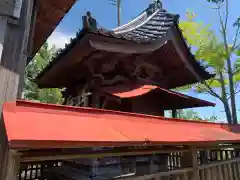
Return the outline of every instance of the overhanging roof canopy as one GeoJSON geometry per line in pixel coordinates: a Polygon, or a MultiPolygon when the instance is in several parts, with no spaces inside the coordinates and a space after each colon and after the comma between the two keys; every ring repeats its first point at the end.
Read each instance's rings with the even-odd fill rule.
{"type": "Polygon", "coordinates": [[[149,85],[145,85],[138,83],[134,84],[129,84],[106,87],[99,89],[100,91],[122,99],[130,99],[141,98],[142,96],[149,95],[156,98],[154,98],[158,103],[159,101],[159,105],[163,106],[164,110],[178,109],[191,108],[198,107],[211,106],[215,106],[215,104],[207,101],[192,97],[173,91],[162,88],[157,86],[149,85]]]}
{"type": "Polygon", "coordinates": [[[33,29],[33,40],[32,55],[36,55],[35,54],[45,42],[65,15],[73,5],[74,4],[76,0],[39,0],[41,1],[36,1],[36,6],[37,12],[36,19],[36,23],[33,29]]]}
{"type": "Polygon", "coordinates": [[[202,143],[224,143],[239,142],[240,135],[234,132],[239,132],[239,126],[229,126],[225,124],[217,124],[204,122],[183,120],[160,117],[119,112],[96,109],[72,107],[37,103],[21,101],[15,102],[6,102],[3,107],[3,116],[10,148],[60,148],[71,147],[69,148],[108,146],[140,146],[148,144],[157,145],[178,145],[202,143]]]}
{"type": "Polygon", "coordinates": [[[146,77],[150,80],[157,83],[166,88],[173,88],[198,82],[202,79],[208,79],[212,76],[203,69],[199,64],[191,53],[186,43],[178,26],[178,20],[179,16],[171,14],[161,9],[155,9],[149,14],[147,9],[140,15],[129,23],[111,31],[101,29],[90,31],[84,29],[77,34],[76,38],[71,41],[43,71],[37,78],[38,85],[43,88],[61,87],[65,87],[78,82],[84,82],[94,74],[102,74],[104,78],[109,79],[109,74],[122,75],[128,78],[132,76],[141,77],[146,77]],[[124,66],[118,65],[120,61],[124,66]],[[141,69],[139,73],[136,69],[141,69]],[[146,69],[151,71],[146,73],[146,69]]]}

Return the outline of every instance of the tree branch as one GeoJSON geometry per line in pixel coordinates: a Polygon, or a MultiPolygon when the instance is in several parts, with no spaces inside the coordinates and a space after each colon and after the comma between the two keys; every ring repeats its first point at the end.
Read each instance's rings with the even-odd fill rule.
{"type": "Polygon", "coordinates": [[[223,99],[215,92],[214,91],[207,83],[206,81],[203,81],[203,83],[207,88],[208,90],[205,90],[208,92],[209,90],[209,92],[211,95],[216,97],[223,102],[223,99]]]}
{"type": "Polygon", "coordinates": [[[223,102],[223,100],[210,86],[204,81],[203,85],[208,89],[205,89],[198,86],[198,88],[202,90],[203,91],[205,91],[211,95],[217,98],[223,102]]]}
{"type": "Polygon", "coordinates": [[[196,88],[200,89],[203,93],[205,91],[207,93],[215,97],[216,97],[214,93],[212,93],[208,90],[204,88],[198,87],[196,88]]]}
{"type": "Polygon", "coordinates": [[[240,42],[237,46],[236,44],[238,39],[240,28],[240,26],[238,26],[236,32],[234,39],[233,45],[231,49],[231,52],[229,53],[231,53],[237,49],[240,45],[240,42]]]}
{"type": "Polygon", "coordinates": [[[222,34],[223,32],[224,30],[225,32],[225,26],[223,22],[223,21],[220,10],[221,7],[219,5],[218,8],[216,8],[218,12],[220,22],[222,30],[222,34]]]}
{"type": "MultiPolygon", "coordinates": [[[[235,47],[233,50],[233,51],[237,50],[240,46],[240,42],[237,46],[236,44],[235,47]]],[[[240,31],[240,30],[239,29],[239,31],[240,31]]]]}
{"type": "MultiPolygon", "coordinates": [[[[240,94],[240,89],[238,89],[238,90],[234,92],[234,95],[238,94],[239,92],[240,94]]],[[[231,97],[231,93],[230,95],[227,99],[229,100],[231,97]]]]}
{"type": "Polygon", "coordinates": [[[238,88],[240,84],[237,84],[235,90],[235,92],[238,91],[238,88]]]}
{"type": "Polygon", "coordinates": [[[237,68],[233,70],[233,75],[234,75],[240,72],[240,68],[237,68]]]}
{"type": "Polygon", "coordinates": [[[228,0],[226,0],[226,14],[224,27],[226,31],[227,28],[228,19],[229,13],[229,4],[228,0]]]}

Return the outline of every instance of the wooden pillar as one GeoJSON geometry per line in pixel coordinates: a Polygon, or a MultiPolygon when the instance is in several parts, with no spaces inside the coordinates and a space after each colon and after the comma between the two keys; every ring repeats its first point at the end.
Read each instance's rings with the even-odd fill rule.
{"type": "Polygon", "coordinates": [[[150,165],[149,169],[150,167],[150,174],[154,174],[152,173],[156,172],[154,165],[154,156],[153,154],[151,158],[150,156],[149,162],[150,161],[149,167],[150,165]]]}
{"type": "Polygon", "coordinates": [[[17,180],[17,174],[20,168],[20,158],[19,154],[18,154],[12,150],[10,150],[8,149],[7,153],[5,155],[6,158],[5,159],[6,164],[5,169],[5,173],[3,173],[1,178],[5,180],[15,180],[13,179],[17,180]]]}
{"type": "Polygon", "coordinates": [[[196,148],[192,148],[192,149],[188,151],[190,152],[184,152],[182,157],[181,158],[181,168],[187,168],[192,167],[193,169],[191,176],[192,178],[190,179],[195,180],[199,180],[198,164],[197,153],[196,148]]]}
{"type": "Polygon", "coordinates": [[[192,155],[192,162],[193,172],[192,176],[193,178],[191,179],[196,180],[200,180],[198,168],[198,164],[197,151],[195,148],[193,148],[191,153],[192,155]]]}
{"type": "Polygon", "coordinates": [[[1,116],[0,123],[0,180],[4,179],[2,177],[4,172],[5,172],[6,164],[6,160],[7,154],[6,156],[8,146],[8,142],[6,134],[5,127],[4,123],[2,119],[4,118],[2,117],[1,116]]]}
{"type": "MultiPolygon", "coordinates": [[[[29,31],[28,32],[31,17],[33,0],[26,0],[22,1],[19,1],[19,4],[10,3],[8,6],[12,6],[16,5],[18,7],[11,7],[14,9],[13,14],[7,14],[5,17],[2,11],[2,3],[9,3],[9,1],[0,1],[0,83],[0,114],[2,114],[2,106],[5,101],[15,101],[17,96],[19,80],[24,74],[26,52],[23,51],[26,50],[25,46],[27,46],[29,31]],[[18,11],[22,11],[19,16],[18,11]],[[13,19],[10,17],[16,17],[13,19]]],[[[3,119],[0,115],[0,180],[10,180],[17,179],[17,172],[19,167],[19,163],[17,155],[13,151],[9,149],[3,119]]]]}
{"type": "Polygon", "coordinates": [[[200,151],[200,154],[201,164],[208,164],[208,157],[209,151],[207,150],[202,150],[204,151],[200,151]]]}
{"type": "Polygon", "coordinates": [[[3,52],[3,48],[5,37],[6,30],[7,26],[7,18],[3,16],[0,16],[0,63],[1,61],[3,52]]]}
{"type": "Polygon", "coordinates": [[[176,109],[172,109],[172,118],[177,118],[177,110],[176,109]]]}
{"type": "MultiPolygon", "coordinates": [[[[19,46],[18,50],[20,55],[18,67],[18,73],[21,74],[25,74],[25,68],[29,57],[32,50],[34,33],[36,19],[37,11],[37,7],[36,2],[38,1],[31,0],[33,1],[25,0],[23,3],[23,12],[22,10],[21,14],[23,17],[25,13],[26,14],[25,18],[20,18],[19,21],[19,27],[21,30],[18,42],[19,46]],[[26,5],[24,5],[25,2],[26,5]]],[[[22,94],[24,86],[24,79],[25,79],[24,75],[23,75],[19,77],[19,83],[18,87],[17,98],[22,98],[22,94]]]]}
{"type": "Polygon", "coordinates": [[[101,107],[101,103],[100,105],[101,101],[100,103],[100,98],[99,94],[98,94],[94,92],[92,94],[92,107],[95,108],[99,108],[100,110],[101,107]]]}
{"type": "Polygon", "coordinates": [[[107,98],[109,97],[106,97],[103,102],[102,107],[101,105],[101,109],[105,109],[105,108],[107,104],[109,99],[107,98]]]}

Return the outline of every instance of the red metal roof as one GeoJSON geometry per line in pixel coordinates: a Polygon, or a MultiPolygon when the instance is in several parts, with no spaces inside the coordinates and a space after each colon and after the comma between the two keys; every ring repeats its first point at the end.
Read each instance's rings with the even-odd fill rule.
{"type": "MultiPolygon", "coordinates": [[[[88,108],[79,108],[37,103],[21,101],[15,102],[6,102],[3,107],[3,114],[9,143],[11,148],[56,148],[73,147],[113,146],[142,145],[147,143],[156,144],[180,144],[204,142],[239,142],[240,138],[238,134],[231,132],[231,128],[227,125],[174,119],[144,115],[126,113],[88,108]]],[[[240,126],[236,126],[234,131],[238,131],[240,126]]]]}
{"type": "Polygon", "coordinates": [[[175,105],[175,107],[180,109],[185,108],[199,107],[208,106],[215,106],[215,104],[214,103],[203,100],[185,95],[177,92],[165,89],[158,86],[151,85],[137,84],[124,84],[126,85],[122,85],[107,87],[101,88],[100,91],[105,92],[114,96],[116,96],[120,98],[134,98],[140,96],[142,96],[149,93],[155,93],[154,96],[156,99],[160,99],[159,102],[160,103],[164,104],[165,109],[172,109],[175,105]]]}
{"type": "Polygon", "coordinates": [[[101,91],[106,92],[115,96],[117,96],[121,98],[130,98],[143,95],[148,93],[152,91],[157,89],[158,88],[157,86],[149,85],[139,85],[137,84],[133,85],[131,84],[130,86],[126,85],[113,86],[109,87],[105,87],[101,88],[101,91]]]}

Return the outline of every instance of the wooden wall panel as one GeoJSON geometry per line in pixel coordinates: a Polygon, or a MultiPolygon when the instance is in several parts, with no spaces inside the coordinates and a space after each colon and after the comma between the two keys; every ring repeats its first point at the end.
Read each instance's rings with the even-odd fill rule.
{"type": "MultiPolygon", "coordinates": [[[[22,6],[20,20],[14,19],[14,20],[8,17],[0,17],[7,19],[4,29],[0,25],[0,30],[3,42],[2,46],[0,66],[0,112],[2,115],[2,106],[5,101],[15,101],[17,96],[19,82],[19,78],[24,77],[24,72],[26,61],[27,55],[26,48],[28,44],[28,40],[30,23],[33,4],[33,0],[24,0],[22,6]]],[[[19,163],[17,155],[10,150],[9,150],[2,116],[1,115],[0,124],[0,172],[0,180],[11,179],[18,179],[16,178],[19,163]]]]}

